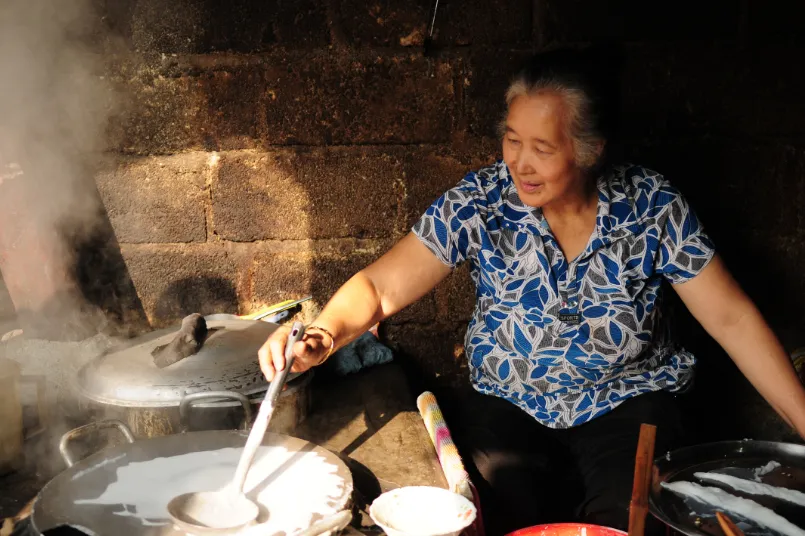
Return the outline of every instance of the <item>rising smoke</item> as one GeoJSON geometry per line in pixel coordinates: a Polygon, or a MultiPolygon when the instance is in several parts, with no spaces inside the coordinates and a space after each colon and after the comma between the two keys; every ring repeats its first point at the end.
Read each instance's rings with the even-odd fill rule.
{"type": "Polygon", "coordinates": [[[70,383],[79,367],[111,344],[99,331],[105,329],[107,316],[87,298],[81,275],[82,251],[100,235],[101,251],[115,239],[111,231],[104,236],[104,226],[110,229],[92,177],[104,151],[107,122],[113,109],[114,95],[103,75],[100,21],[90,0],[0,0],[0,269],[25,334],[2,345],[0,352],[21,365],[23,374],[46,378],[45,400],[38,400],[29,392],[22,392],[22,403],[28,407],[45,408],[47,432],[26,446],[26,459],[47,475],[63,467],[55,452],[50,452],[60,433],[73,426],[64,417],[75,405],[70,383]]]}
{"type": "MultiPolygon", "coordinates": [[[[103,144],[105,127],[112,109],[112,93],[103,76],[100,54],[91,46],[98,36],[98,19],[89,0],[3,0],[0,4],[0,268],[19,314],[39,319],[44,314],[62,316],[61,322],[78,331],[69,338],[86,336],[100,316],[83,301],[75,282],[75,243],[98,227],[102,211],[92,178],[103,144]]],[[[41,326],[49,322],[32,322],[31,326],[41,326]]]]}
{"type": "Polygon", "coordinates": [[[57,223],[65,217],[79,223],[96,208],[96,200],[87,193],[87,165],[103,148],[103,135],[112,105],[112,93],[104,80],[100,55],[89,46],[98,30],[96,18],[88,0],[4,0],[0,5],[0,127],[0,150],[12,181],[21,166],[26,182],[37,185],[39,205],[25,208],[35,211],[36,216],[57,223]]]}

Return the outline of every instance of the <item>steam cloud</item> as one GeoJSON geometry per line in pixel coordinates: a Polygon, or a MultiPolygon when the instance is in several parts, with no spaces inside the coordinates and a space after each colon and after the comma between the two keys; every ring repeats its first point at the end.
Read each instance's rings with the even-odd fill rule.
{"type": "Polygon", "coordinates": [[[89,46],[99,34],[97,30],[98,19],[89,0],[3,0],[0,4],[0,267],[19,313],[24,310],[36,315],[44,310],[54,313],[88,309],[68,276],[75,264],[73,240],[90,232],[97,225],[101,208],[92,178],[98,155],[103,149],[104,130],[112,107],[112,93],[103,77],[100,55],[89,46]],[[14,288],[13,280],[26,279],[25,288],[14,288]],[[48,288],[57,291],[59,297],[54,297],[48,288]],[[32,287],[31,282],[39,280],[40,285],[32,287]]]}

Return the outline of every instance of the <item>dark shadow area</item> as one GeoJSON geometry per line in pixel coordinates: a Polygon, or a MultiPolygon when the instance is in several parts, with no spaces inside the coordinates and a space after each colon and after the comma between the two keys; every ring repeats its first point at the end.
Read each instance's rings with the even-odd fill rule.
{"type": "Polygon", "coordinates": [[[356,490],[360,495],[355,498],[358,508],[368,508],[371,504],[383,491],[380,483],[375,475],[366,466],[342,453],[334,453],[345,463],[352,473],[353,481],[356,490]]]}
{"type": "MultiPolygon", "coordinates": [[[[717,132],[724,127],[723,108],[701,107],[687,122],[681,109],[674,119],[673,131],[653,139],[633,140],[626,145],[628,160],[661,172],[687,197],[715,244],[717,251],[743,289],[755,303],[788,352],[805,345],[802,329],[805,319],[801,305],[805,297],[805,284],[797,267],[803,254],[801,221],[802,177],[796,154],[783,141],[759,140],[747,133],[721,138],[717,132]]],[[[749,438],[799,442],[798,437],[773,411],[720,347],[688,312],[670,286],[666,285],[666,310],[672,314],[677,340],[698,357],[694,388],[683,398],[694,442],[749,438]]],[[[772,91],[771,87],[787,78],[804,77],[800,71],[759,82],[755,91],[772,91]]],[[[637,126],[633,115],[631,122],[634,130],[656,129],[656,125],[637,126]]]]}
{"type": "Polygon", "coordinates": [[[339,453],[334,453],[346,464],[350,471],[353,479],[353,488],[352,503],[353,519],[350,525],[354,527],[366,527],[374,525],[374,522],[368,514],[371,504],[379,495],[388,490],[383,488],[374,473],[367,467],[354,459],[339,453]]]}
{"type": "Polygon", "coordinates": [[[230,280],[218,277],[196,276],[173,281],[160,296],[155,307],[155,315],[161,324],[165,324],[177,321],[190,314],[197,313],[204,315],[219,313],[238,314],[238,300],[236,290],[230,280]]]}
{"type": "Polygon", "coordinates": [[[88,303],[97,307],[103,312],[108,324],[104,331],[119,336],[133,336],[150,328],[144,309],[131,278],[122,255],[114,230],[104,209],[100,206],[96,225],[86,234],[73,237],[72,243],[76,253],[76,279],[80,292],[88,303]]]}
{"type": "Polygon", "coordinates": [[[109,29],[130,41],[140,50],[148,52],[200,53],[216,51],[255,52],[289,40],[289,25],[300,26],[292,37],[300,37],[307,41],[321,40],[318,33],[324,24],[324,8],[309,1],[288,4],[284,2],[243,0],[91,0],[97,11],[104,14],[104,22],[109,29]]]}

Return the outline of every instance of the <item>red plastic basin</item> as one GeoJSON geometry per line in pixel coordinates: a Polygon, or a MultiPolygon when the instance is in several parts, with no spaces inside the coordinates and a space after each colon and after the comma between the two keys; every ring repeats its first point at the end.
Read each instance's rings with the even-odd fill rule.
{"type": "Polygon", "coordinates": [[[506,536],[624,536],[628,534],[622,531],[606,527],[588,524],[572,523],[558,523],[552,524],[540,525],[517,530],[506,536]]]}

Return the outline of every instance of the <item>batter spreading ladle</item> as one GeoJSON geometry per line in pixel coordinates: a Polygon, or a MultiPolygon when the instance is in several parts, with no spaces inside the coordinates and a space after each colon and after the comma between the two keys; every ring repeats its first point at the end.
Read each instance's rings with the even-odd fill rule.
{"type": "Polygon", "coordinates": [[[193,492],[177,496],[170,501],[167,508],[169,514],[178,527],[196,534],[231,531],[244,527],[256,519],[259,513],[258,505],[246,497],[243,490],[247,474],[264,436],[286,378],[293,364],[293,346],[304,334],[303,323],[295,322],[285,348],[285,366],[282,371],[278,371],[270,385],[248,437],[231,485],[223,490],[208,492],[193,492]]]}

